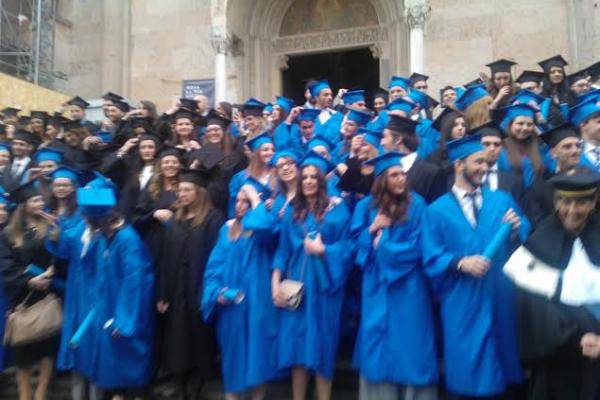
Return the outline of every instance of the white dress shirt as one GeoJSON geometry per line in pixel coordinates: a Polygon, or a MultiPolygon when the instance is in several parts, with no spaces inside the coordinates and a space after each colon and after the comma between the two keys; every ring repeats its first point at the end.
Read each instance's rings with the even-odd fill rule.
{"type": "Polygon", "coordinates": [[[13,161],[11,169],[11,173],[16,177],[22,175],[25,170],[25,169],[30,162],[31,161],[30,157],[25,157],[19,160],[15,159],[13,161]]]}
{"type": "MultiPolygon", "coordinates": [[[[465,217],[473,228],[477,225],[477,217],[473,208],[473,204],[471,199],[468,195],[471,193],[453,184],[452,191],[453,193],[458,200],[461,208],[465,217]]],[[[475,193],[475,203],[477,210],[481,210],[482,204],[482,199],[481,188],[477,188],[474,193],[475,193]]]]}
{"type": "Polygon", "coordinates": [[[417,154],[418,153],[414,152],[412,153],[407,155],[401,158],[401,164],[404,171],[407,172],[411,169],[414,164],[417,158],[417,154]]]}
{"type": "Polygon", "coordinates": [[[484,178],[483,182],[487,184],[488,188],[492,191],[494,191],[498,190],[498,185],[499,181],[498,176],[498,165],[497,163],[490,167],[488,171],[488,172],[484,178]]]}
{"type": "Polygon", "coordinates": [[[323,125],[330,119],[332,115],[336,113],[337,112],[329,108],[325,108],[327,109],[322,109],[320,114],[319,114],[318,118],[321,124],[322,125],[323,125]]]}
{"type": "Polygon", "coordinates": [[[153,174],[154,167],[151,165],[146,165],[148,166],[144,166],[139,175],[139,181],[140,189],[142,190],[145,188],[153,174]]]}
{"type": "Polygon", "coordinates": [[[592,165],[596,166],[596,168],[600,168],[600,146],[594,145],[593,144],[588,142],[584,142],[583,154],[588,158],[592,165]]]}

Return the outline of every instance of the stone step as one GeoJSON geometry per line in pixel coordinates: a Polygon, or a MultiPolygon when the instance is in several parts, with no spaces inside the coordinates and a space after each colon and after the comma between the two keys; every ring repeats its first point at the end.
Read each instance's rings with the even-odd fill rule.
{"type": "MultiPolygon", "coordinates": [[[[358,398],[358,382],[357,373],[353,370],[348,362],[339,362],[336,371],[336,375],[334,379],[333,400],[354,400],[358,398]]],[[[57,373],[53,378],[49,389],[48,400],[71,400],[70,393],[70,382],[68,373],[57,373]]],[[[18,398],[18,393],[13,369],[9,369],[0,375],[0,400],[13,400],[18,398]]],[[[270,384],[267,398],[275,400],[291,399],[291,385],[288,379],[270,384]]],[[[223,400],[222,383],[218,380],[213,380],[208,382],[204,387],[199,400],[223,400]]],[[[150,400],[170,400],[174,398],[165,393],[164,387],[153,387],[150,400]]],[[[314,392],[314,383],[311,383],[309,393],[314,392]]],[[[35,373],[32,382],[35,388],[36,377],[35,373]]]]}

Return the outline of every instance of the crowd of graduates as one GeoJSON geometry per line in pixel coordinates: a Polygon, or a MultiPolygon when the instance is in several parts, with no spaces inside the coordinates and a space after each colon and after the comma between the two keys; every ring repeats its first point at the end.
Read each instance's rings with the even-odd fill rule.
{"type": "Polygon", "coordinates": [[[14,107],[5,107],[0,128],[0,317],[0,337],[15,310],[34,306],[52,295],[63,300],[61,329],[17,343],[17,332],[6,330],[5,347],[0,346],[0,369],[14,365],[20,400],[45,400],[54,369],[71,372],[72,399],[145,398],[153,385],[181,399],[196,399],[219,365],[226,399],[266,399],[270,381],[290,381],[293,400],[306,399],[312,375],[317,399],[330,400],[339,347],[347,349],[360,376],[358,397],[362,400],[413,399],[473,399],[598,400],[600,394],[600,220],[597,213],[600,181],[600,87],[600,62],[568,76],[566,60],[557,55],[540,62],[541,71],[524,71],[514,80],[514,62],[502,59],[488,65],[491,71],[464,85],[443,87],[438,101],[428,94],[427,75],[392,76],[386,91],[333,90],[326,79],[308,80],[303,105],[280,95],[271,104],[252,98],[237,106],[223,101],[209,109],[206,97],[183,99],[160,115],[150,100],[135,104],[110,91],[103,96],[104,121],[88,121],[85,100],[77,96],[66,103],[63,112],[31,111],[27,117],[14,107]],[[30,382],[33,369],[39,374],[34,391],[30,382]]]}

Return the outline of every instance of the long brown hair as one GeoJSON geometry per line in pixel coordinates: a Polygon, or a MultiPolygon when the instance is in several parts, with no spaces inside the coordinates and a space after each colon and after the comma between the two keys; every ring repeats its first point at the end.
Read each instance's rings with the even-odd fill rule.
{"type": "MultiPolygon", "coordinates": [[[[260,148],[255,151],[250,153],[249,159],[249,163],[247,169],[248,175],[259,180],[260,180],[261,176],[262,168],[260,164],[259,155],[260,148]]],[[[273,191],[275,189],[276,181],[274,170],[274,167],[270,167],[271,170],[268,185],[273,191]]]]}
{"type": "Polygon", "coordinates": [[[389,217],[392,221],[392,223],[403,222],[406,220],[408,208],[411,200],[409,183],[406,179],[405,190],[400,196],[391,194],[387,188],[387,180],[389,169],[375,179],[372,189],[373,205],[379,209],[381,213],[389,217]]]}
{"type": "Polygon", "coordinates": [[[297,190],[296,195],[293,201],[293,207],[294,211],[293,216],[294,220],[299,221],[304,221],[308,213],[312,211],[318,221],[323,217],[329,205],[329,197],[327,193],[327,183],[326,178],[323,174],[320,169],[316,168],[317,172],[318,188],[316,201],[313,207],[311,208],[307,198],[304,194],[302,188],[302,171],[308,167],[307,165],[299,170],[300,177],[297,181],[297,190]]]}
{"type": "Polygon", "coordinates": [[[213,207],[208,191],[204,188],[194,184],[196,197],[195,201],[189,207],[178,207],[175,214],[175,219],[180,222],[186,221],[188,212],[192,211],[194,215],[191,225],[192,227],[196,227],[202,224],[213,207]]]}
{"type": "MultiPolygon", "coordinates": [[[[503,144],[514,172],[519,175],[523,174],[522,165],[522,156],[525,155],[529,156],[533,164],[535,175],[539,177],[543,175],[545,169],[541,154],[540,155],[538,140],[536,135],[532,134],[527,140],[521,142],[516,140],[510,136],[504,139],[503,144]]],[[[509,126],[509,132],[513,123],[512,122],[509,126]]]]}
{"type": "MultiPolygon", "coordinates": [[[[27,228],[26,223],[26,217],[25,204],[23,203],[18,205],[11,217],[9,222],[4,231],[9,241],[13,247],[18,248],[22,247],[24,243],[25,233],[27,228]]],[[[33,215],[29,217],[33,223],[34,235],[35,239],[42,240],[46,237],[50,226],[46,220],[38,216],[33,215]]]]}
{"type": "MultiPolygon", "coordinates": [[[[152,176],[148,185],[148,191],[151,198],[155,201],[159,200],[160,195],[164,190],[164,178],[160,167],[161,159],[160,157],[156,162],[153,170],[154,172],[152,176]]],[[[176,178],[177,180],[175,187],[180,179],[181,169],[176,178]]]]}
{"type": "Polygon", "coordinates": [[[490,121],[490,106],[493,101],[492,97],[488,95],[476,101],[466,109],[464,114],[466,125],[470,127],[477,127],[482,125],[490,121]]]}

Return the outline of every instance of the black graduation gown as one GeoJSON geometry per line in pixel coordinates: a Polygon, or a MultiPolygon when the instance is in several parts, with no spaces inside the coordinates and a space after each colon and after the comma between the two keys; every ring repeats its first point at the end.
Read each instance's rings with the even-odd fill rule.
{"type": "Polygon", "coordinates": [[[210,253],[216,242],[219,230],[224,221],[218,210],[212,209],[201,225],[192,228],[190,221],[182,222],[172,219],[167,225],[162,254],[165,255],[157,261],[158,270],[156,275],[157,299],[170,303],[168,310],[163,316],[159,335],[160,339],[158,352],[160,371],[169,374],[179,374],[195,369],[203,377],[208,377],[215,354],[214,336],[209,328],[202,320],[199,310],[199,302],[203,285],[204,269],[210,253]]]}
{"type": "Polygon", "coordinates": [[[413,190],[424,198],[429,205],[431,203],[442,195],[447,192],[447,184],[444,176],[436,166],[424,160],[417,158],[407,173],[407,176],[412,190],[413,190]]]}
{"type": "Polygon", "coordinates": [[[440,148],[434,152],[427,157],[426,161],[433,164],[439,168],[439,172],[442,176],[442,180],[446,183],[446,190],[450,190],[454,183],[454,167],[452,162],[449,158],[445,149],[446,148],[440,148]]]}
{"type": "Polygon", "coordinates": [[[357,157],[348,157],[346,160],[347,171],[340,176],[337,187],[342,191],[357,195],[367,195],[370,193],[373,182],[373,174],[362,174],[362,161],[357,157]]]}
{"type": "MultiPolygon", "coordinates": [[[[556,296],[550,300],[534,293],[520,289],[518,293],[519,321],[519,339],[522,358],[532,370],[530,400],[600,400],[600,365],[581,354],[580,340],[585,333],[592,332],[600,335],[600,323],[585,306],[576,307],[561,303],[556,296]]],[[[575,238],[565,231],[557,217],[552,215],[543,221],[525,244],[526,248],[537,258],[554,268],[563,270],[567,267],[575,238]]],[[[579,235],[588,256],[595,265],[600,265],[600,216],[596,215],[591,217],[584,231],[579,235]]]]}
{"type": "Polygon", "coordinates": [[[157,199],[154,199],[149,192],[149,183],[144,190],[140,193],[132,219],[132,225],[144,240],[151,252],[154,260],[158,260],[162,249],[163,238],[165,229],[164,225],[153,217],[155,211],[161,209],[171,209],[177,198],[176,192],[161,191],[157,199]]]}
{"type": "MultiPolygon", "coordinates": [[[[14,308],[26,300],[28,305],[34,304],[45,297],[50,292],[33,290],[28,285],[31,276],[25,274],[25,270],[31,263],[43,269],[47,269],[52,264],[53,258],[45,248],[44,240],[35,238],[33,230],[28,230],[25,234],[23,246],[17,248],[13,247],[4,233],[0,238],[0,274],[10,308],[14,308]]],[[[11,349],[14,361],[17,366],[24,367],[36,362],[45,357],[53,357],[57,351],[59,334],[47,338],[23,345],[16,346],[11,349]]]]}

